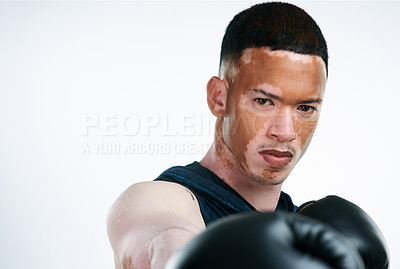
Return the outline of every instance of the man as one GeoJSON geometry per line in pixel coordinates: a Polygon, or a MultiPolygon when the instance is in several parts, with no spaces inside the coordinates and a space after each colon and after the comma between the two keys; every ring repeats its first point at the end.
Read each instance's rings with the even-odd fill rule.
{"type": "Polygon", "coordinates": [[[134,184],[119,197],[110,210],[107,224],[109,236],[115,255],[115,268],[156,269],[162,268],[173,253],[206,228],[208,224],[219,218],[234,213],[254,210],[265,212],[280,210],[294,212],[296,208],[287,194],[281,192],[282,185],[309,145],[319,117],[327,76],[328,59],[326,42],[318,26],[310,16],[298,7],[283,3],[266,3],[251,7],[235,16],[228,26],[222,42],[219,77],[212,77],[207,84],[207,99],[210,110],[217,117],[214,142],[203,159],[184,167],[173,167],[162,173],[156,181],[134,184]]]}

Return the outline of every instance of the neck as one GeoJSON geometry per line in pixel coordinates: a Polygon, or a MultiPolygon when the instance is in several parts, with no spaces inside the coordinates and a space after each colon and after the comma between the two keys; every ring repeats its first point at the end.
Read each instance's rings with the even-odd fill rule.
{"type": "Polygon", "coordinates": [[[237,192],[256,209],[263,212],[270,212],[274,211],[278,202],[280,195],[282,184],[274,185],[270,185],[253,179],[245,170],[226,145],[222,136],[222,118],[218,118],[217,121],[215,132],[214,142],[203,159],[200,162],[200,164],[213,172],[217,175],[237,192]]]}

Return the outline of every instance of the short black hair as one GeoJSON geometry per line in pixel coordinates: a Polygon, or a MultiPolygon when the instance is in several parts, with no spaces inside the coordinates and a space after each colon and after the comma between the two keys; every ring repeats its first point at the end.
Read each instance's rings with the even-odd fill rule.
{"type": "Polygon", "coordinates": [[[285,50],[303,54],[316,55],[321,57],[325,64],[326,70],[328,73],[328,54],[326,41],[319,27],[312,17],[302,9],[292,4],[280,2],[269,2],[255,5],[237,14],[228,25],[222,42],[220,58],[220,69],[224,61],[238,61],[241,57],[244,50],[248,48],[253,48],[268,47],[272,50],[285,50]]]}

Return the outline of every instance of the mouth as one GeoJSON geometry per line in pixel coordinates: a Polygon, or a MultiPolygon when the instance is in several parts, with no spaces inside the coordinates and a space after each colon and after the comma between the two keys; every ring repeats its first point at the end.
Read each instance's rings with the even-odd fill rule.
{"type": "Polygon", "coordinates": [[[283,168],[287,166],[293,159],[294,155],[292,152],[288,151],[283,151],[274,149],[270,149],[268,150],[264,150],[259,152],[259,153],[267,164],[272,167],[275,168],[283,168]]]}

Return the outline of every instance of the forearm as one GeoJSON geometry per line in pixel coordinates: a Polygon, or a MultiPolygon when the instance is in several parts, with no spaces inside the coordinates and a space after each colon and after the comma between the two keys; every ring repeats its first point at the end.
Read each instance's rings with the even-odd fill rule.
{"type": "Polygon", "coordinates": [[[162,269],[168,260],[173,254],[173,253],[181,248],[197,234],[201,231],[198,229],[190,229],[179,227],[170,227],[161,232],[154,237],[149,246],[149,254],[151,269],[162,269]]]}
{"type": "Polygon", "coordinates": [[[170,217],[164,216],[161,215],[157,222],[154,220],[144,222],[148,224],[134,230],[121,242],[126,242],[121,247],[119,253],[120,253],[119,258],[123,269],[162,269],[165,264],[175,251],[181,248],[196,235],[201,232],[202,229],[181,219],[177,221],[172,222],[170,217]]]}

